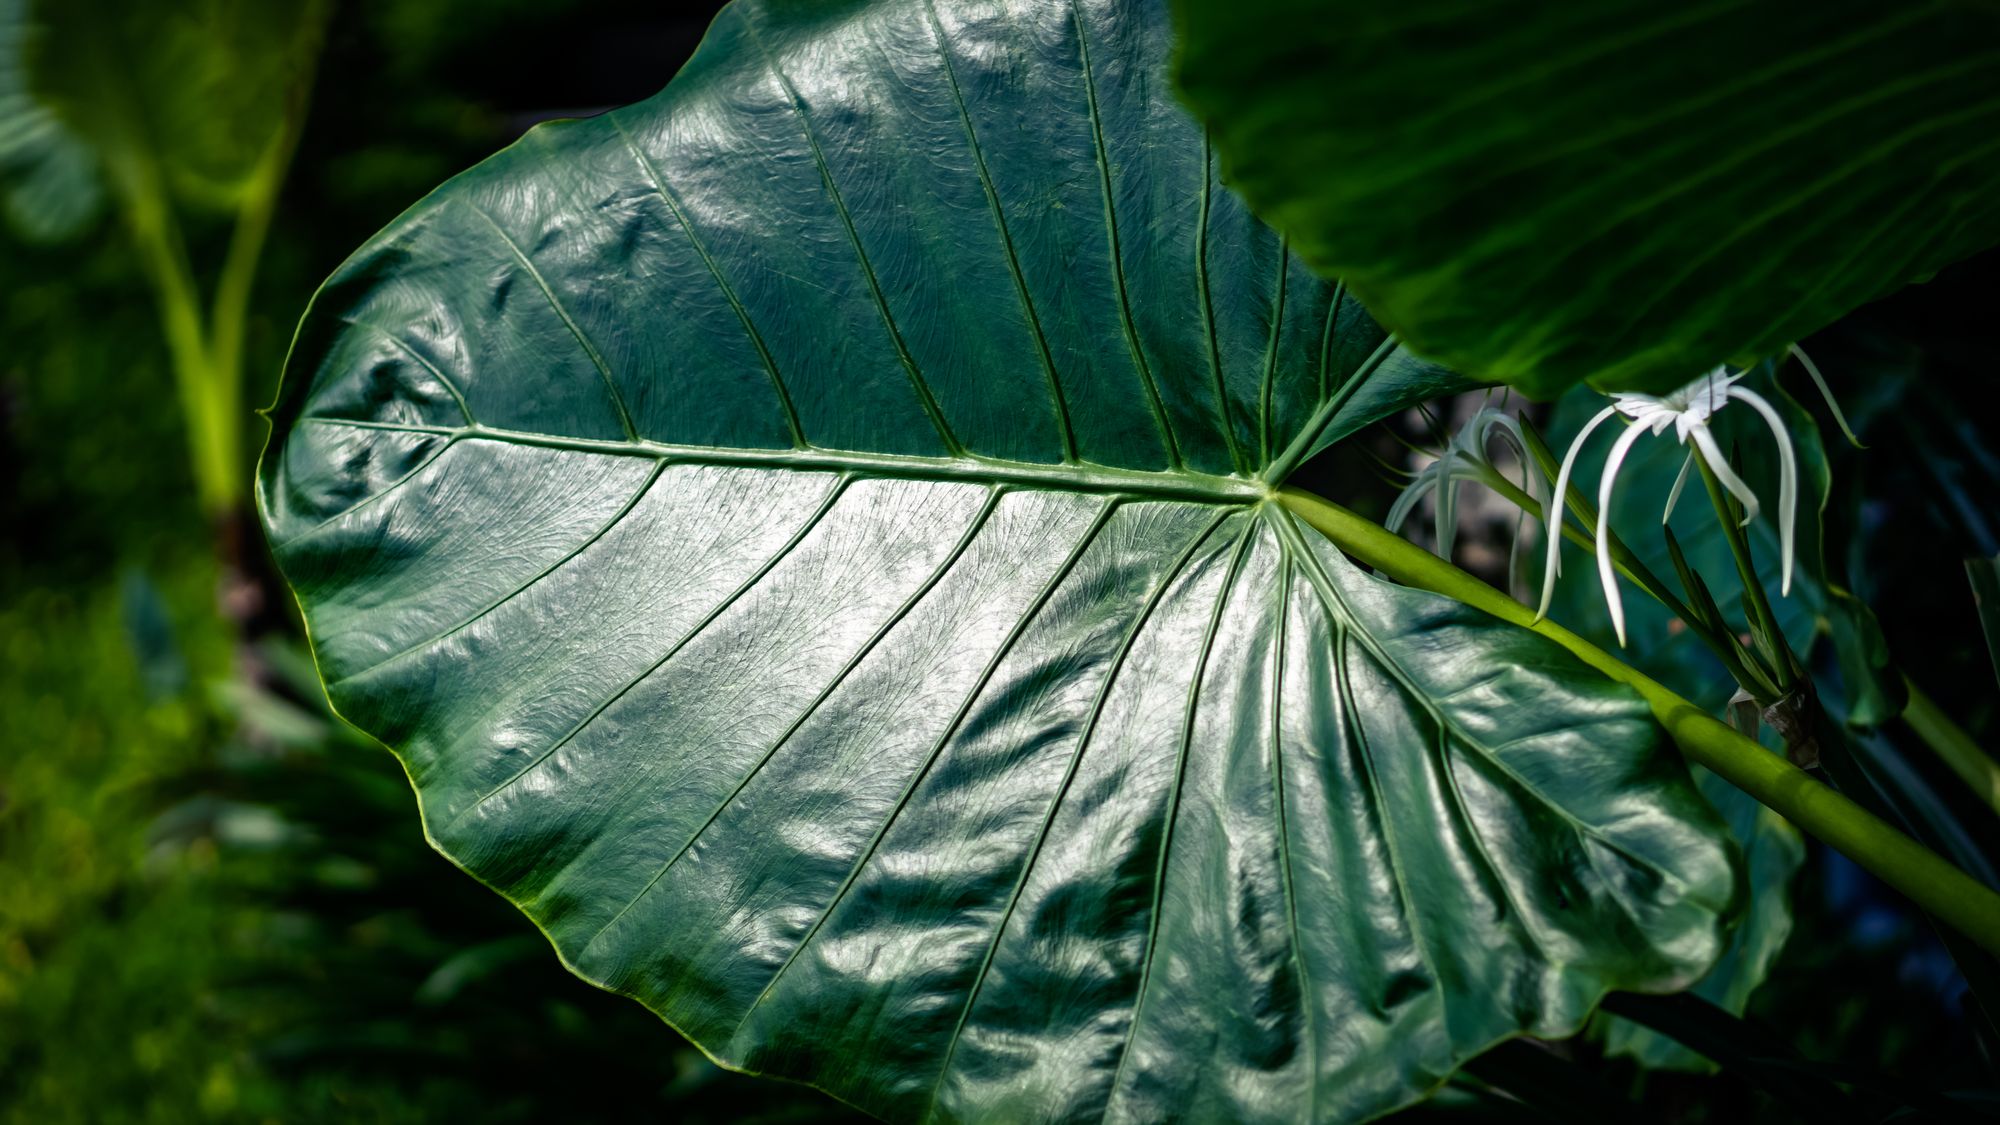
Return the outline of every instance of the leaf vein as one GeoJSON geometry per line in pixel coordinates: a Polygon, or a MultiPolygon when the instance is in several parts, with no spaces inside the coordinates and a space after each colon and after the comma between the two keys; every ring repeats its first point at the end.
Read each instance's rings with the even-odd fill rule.
{"type": "Polygon", "coordinates": [[[918,1119],[931,1118],[965,1028],[991,968],[994,957],[1040,855],[1051,834],[1055,818],[1073,782],[1118,675],[1151,614],[1172,587],[1196,552],[1229,514],[1218,513],[1189,542],[1144,603],[1111,659],[1110,666],[1091,704],[1069,762],[984,953],[952,1033],[925,1111],[918,1119]]]}
{"type": "Polygon", "coordinates": [[[1304,427],[1280,455],[1265,468],[1262,479],[1273,484],[1281,483],[1311,452],[1314,445],[1339,412],[1367,380],[1399,347],[1399,340],[1393,334],[1385,336],[1377,347],[1332,395],[1324,400],[1304,427]]]}
{"type": "Polygon", "coordinates": [[[844,474],[836,480],[819,506],[782,546],[686,633],[672,644],[664,655],[628,681],[559,739],[506,779],[488,791],[452,819],[451,826],[456,827],[487,802],[519,781],[571,742],[611,707],[670,660],[755,586],[815,529],[843,495],[853,478],[844,474]]]}
{"type": "Polygon", "coordinates": [[[628,440],[639,440],[639,435],[624,397],[605,359],[574,319],[542,274],[517,243],[486,210],[460,196],[449,196],[448,199],[459,202],[483,221],[507,248],[520,266],[532,280],[599,373],[628,440]]]}
{"type": "Polygon", "coordinates": [[[647,440],[630,442],[542,434],[491,427],[441,427],[306,415],[297,423],[408,433],[434,434],[466,441],[484,440],[530,447],[580,451],[612,456],[663,458],[676,462],[801,471],[836,470],[876,479],[966,480],[982,483],[1010,483],[1057,491],[1160,496],[1207,504],[1250,504],[1268,496],[1268,486],[1259,481],[1210,475],[1186,469],[1161,471],[1119,468],[1091,463],[1064,465],[1014,461],[971,454],[949,458],[822,448],[796,449],[677,445],[647,440]]]}
{"type": "Polygon", "coordinates": [[[418,476],[459,441],[459,431],[440,431],[447,437],[409,470],[390,484],[335,514],[288,538],[281,543],[274,543],[272,549],[273,555],[281,555],[305,539],[384,499],[418,476]]]}
{"type": "Polygon", "coordinates": [[[1075,0],[1071,0],[1071,11],[1076,32],[1090,122],[1104,200],[1108,247],[1122,329],[1135,370],[1146,394],[1170,465],[1177,468],[1183,464],[1183,458],[1154,376],[1144,356],[1133,319],[1118,227],[1109,155],[1104,136],[1084,21],[1075,0]]]}
{"type": "Polygon", "coordinates": [[[864,643],[862,647],[840,668],[828,684],[759,758],[687,840],[624,905],[584,943],[579,959],[666,876],[673,866],[689,852],[702,835],[727,809],[750,783],[887,636],[942,581],[985,526],[1007,490],[995,485],[953,548],[925,580],[864,643]]]}
{"type": "Polygon", "coordinates": [[[810,115],[797,89],[757,30],[754,20],[746,17],[745,24],[764,58],[772,74],[784,91],[787,103],[799,123],[830,201],[842,225],[886,332],[924,412],[948,452],[955,455],[964,452],[965,446],[952,430],[930,385],[915,360],[889,308],[875,269],[868,256],[850,212],[831,172],[810,115]]]}
{"type": "Polygon", "coordinates": [[[643,151],[619,118],[619,110],[611,110],[604,115],[619,135],[622,141],[682,230],[690,245],[700,258],[739,320],[748,338],[759,355],[785,418],[794,446],[807,449],[812,444],[806,437],[793,399],[771,351],[734,287],[726,278],[703,241],[698,236],[677,197],[672,193],[651,157],[643,151]]]}
{"type": "Polygon", "coordinates": [[[478,425],[459,386],[435,364],[401,337],[374,323],[354,318],[342,318],[340,322],[368,331],[400,350],[431,373],[453,398],[467,425],[478,425]]]}
{"type": "Polygon", "coordinates": [[[481,620],[571,562],[615,528],[645,497],[670,463],[663,459],[654,466],[631,497],[604,523],[576,546],[528,580],[453,626],[360,669],[326,682],[329,690],[338,685],[351,683],[403,658],[438,644],[481,620]]]}
{"type": "Polygon", "coordinates": [[[1265,367],[1260,386],[1260,459],[1268,462],[1271,456],[1271,435],[1273,427],[1273,393],[1277,374],[1279,347],[1286,297],[1286,287],[1290,264],[1289,235],[1281,235],[1278,256],[1278,273],[1272,309],[1265,367]]]}
{"type": "Polygon", "coordinates": [[[969,151],[995,224],[1017,294],[1030,328],[1043,369],[1066,461],[1078,461],[1078,448],[1073,421],[1056,370],[1051,350],[1020,264],[1017,248],[1008,226],[951,59],[948,41],[936,11],[935,0],[926,0],[926,9],[950,90],[968,142],[969,151]]]}
{"type": "Polygon", "coordinates": [[[1196,235],[1196,270],[1197,292],[1204,326],[1207,355],[1213,384],[1217,420],[1234,468],[1239,473],[1250,473],[1252,469],[1237,439],[1219,348],[1208,258],[1212,185],[1214,178],[1214,160],[1210,135],[1203,129],[1203,181],[1201,187],[1196,235]]]}
{"type": "Polygon", "coordinates": [[[860,875],[968,714],[1007,655],[1100,533],[1121,502],[1115,496],[1104,503],[1086,532],[1026,609],[985,666],[953,716],[903,790],[892,810],[865,846],[825,908],[746,1010],[728,1037],[733,1040],[777,986],[784,975],[816,937],[860,875]]]}
{"type": "Polygon", "coordinates": [[[1312,981],[1298,919],[1298,902],[1291,845],[1284,770],[1282,714],[1291,609],[1293,568],[1287,563],[1280,567],[1276,592],[1277,624],[1270,701],[1273,795],[1280,868],[1291,946],[1300,981],[1301,1010],[1308,1056],[1308,1097],[1306,1120],[1318,1121],[1317,1113],[1321,1049],[1317,1013],[1318,999],[1312,981]]]}
{"type": "Polygon", "coordinates": [[[1123,1046],[1107,1090],[1106,1117],[1111,1103],[1117,1098],[1145,1011],[1164,902],[1164,892],[1198,706],[1217,635],[1257,521],[1249,519],[1233,548],[1230,561],[1212,609],[1185,701],[1172,785],[1169,791],[1156,867],[1152,902],[1148,917],[1148,932],[1141,959],[1140,976],[1123,1046]]]}
{"type": "MultiPolygon", "coordinates": [[[[1457,739],[1478,752],[1525,793],[1531,796],[1580,835],[1597,841],[1614,852],[1658,872],[1662,878],[1684,890],[1690,889],[1678,875],[1639,856],[1605,834],[1601,829],[1584,821],[1530,783],[1504,760],[1496,747],[1483,743],[1454,721],[1412,679],[1409,674],[1367,631],[1357,628],[1354,633],[1397,682],[1405,695],[1425,710],[1436,724],[1449,729],[1457,739]]],[[[1294,516],[1286,513],[1280,530],[1288,535],[1306,561],[1309,580],[1331,612],[1337,612],[1344,620],[1357,620],[1338,592],[1317,556],[1307,547],[1294,516]]]]}

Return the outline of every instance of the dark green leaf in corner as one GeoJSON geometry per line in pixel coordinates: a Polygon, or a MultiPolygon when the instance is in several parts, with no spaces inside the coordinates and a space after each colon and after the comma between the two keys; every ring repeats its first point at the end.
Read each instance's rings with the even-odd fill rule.
{"type": "Polygon", "coordinates": [[[1213,133],[1229,180],[1326,275],[1342,277],[1377,316],[1420,352],[1546,398],[1586,378],[1601,387],[1667,391],[1717,364],[1768,357],[1851,309],[2000,240],[2000,6],[1984,3],[1806,0],[1666,5],[1640,0],[1561,5],[1520,0],[1174,0],[1185,34],[1178,81],[1213,133]]]}
{"type": "Polygon", "coordinates": [[[1455,380],[1405,354],[1337,287],[1320,283],[1218,183],[1201,136],[1166,87],[1167,21],[1157,4],[737,4],[663,95],[600,118],[545,126],[419,204],[359,252],[322,290],[302,326],[259,483],[272,543],[303,604],[332,701],[404,758],[436,846],[526,910],[580,975],[645,1002],[727,1065],[802,1079],[895,1120],[1357,1120],[1416,1100],[1471,1054],[1515,1033],[1567,1034],[1605,990],[1684,987],[1715,959],[1736,883],[1721,833],[1639,701],[1542,639],[1449,601],[1375,580],[1267,499],[1268,485],[1330,440],[1455,380]]]}

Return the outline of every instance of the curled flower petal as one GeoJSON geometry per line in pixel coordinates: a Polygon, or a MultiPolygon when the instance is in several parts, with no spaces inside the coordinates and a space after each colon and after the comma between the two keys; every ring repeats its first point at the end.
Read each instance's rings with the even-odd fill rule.
{"type": "Polygon", "coordinates": [[[1762,509],[1752,487],[1733,471],[1715,438],[1705,425],[1692,431],[1692,436],[1704,460],[1726,490],[1736,497],[1746,509],[1739,526],[1746,526],[1755,519],[1762,509]]]}
{"type": "Polygon", "coordinates": [[[1434,465],[1423,469],[1403,490],[1392,505],[1385,522],[1386,530],[1399,534],[1404,522],[1413,511],[1424,495],[1435,488],[1438,480],[1434,465]]]}
{"type": "Polygon", "coordinates": [[[1457,526],[1456,516],[1459,475],[1448,470],[1441,474],[1437,489],[1434,510],[1434,529],[1437,555],[1448,560],[1452,557],[1457,526]]]}
{"type": "Polygon", "coordinates": [[[1583,426],[1564,457],[1550,499],[1544,506],[1548,539],[1543,588],[1535,619],[1536,623],[1546,618],[1552,602],[1554,584],[1560,572],[1560,546],[1563,523],[1563,508],[1566,501],[1568,485],[1577,458],[1587,439],[1595,429],[1618,412],[1616,404],[1604,408],[1583,426]]]}
{"type": "Polygon", "coordinates": [[[1685,457],[1665,504],[1661,519],[1662,526],[1668,524],[1690,474],[1694,461],[1695,453],[1691,448],[1685,457]]]}
{"type": "Polygon", "coordinates": [[[1778,449],[1780,461],[1780,483],[1779,514],[1781,549],[1781,595],[1788,595],[1794,566],[1794,539],[1798,485],[1798,471],[1795,451],[1782,420],[1770,403],[1760,395],[1742,387],[1731,387],[1729,395],[1761,413],[1771,430],[1778,449]]]}
{"type": "MultiPolygon", "coordinates": [[[[1498,489],[1514,482],[1489,456],[1489,448],[1495,441],[1513,451],[1521,467],[1519,486],[1538,506],[1544,504],[1545,483],[1530,458],[1527,443],[1518,420],[1498,409],[1483,407],[1461,426],[1429,463],[1414,472],[1405,473],[1411,479],[1394,502],[1384,523],[1388,530],[1398,533],[1426,496],[1434,498],[1434,550],[1448,560],[1454,551],[1459,523],[1457,510],[1461,484],[1471,482],[1498,489]]],[[[1513,553],[1519,553],[1519,535],[1517,530],[1513,553]]]]}
{"type": "Polygon", "coordinates": [[[1627,642],[1622,602],[1617,586],[1609,543],[1608,523],[1614,484],[1623,461],[1638,438],[1649,432],[1643,425],[1632,425],[1620,435],[1607,457],[1599,488],[1595,548],[1597,567],[1618,641],[1622,648],[1627,642]]]}

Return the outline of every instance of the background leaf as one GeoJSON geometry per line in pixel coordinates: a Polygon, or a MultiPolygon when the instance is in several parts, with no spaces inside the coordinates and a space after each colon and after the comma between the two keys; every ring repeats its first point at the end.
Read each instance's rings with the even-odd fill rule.
{"type": "Polygon", "coordinates": [[[1458,369],[1550,397],[1579,381],[1664,392],[1725,361],[1741,363],[1774,354],[1850,309],[2000,240],[2000,146],[1992,142],[2000,101],[1988,76],[2000,47],[2000,11],[1987,4],[1884,5],[1853,0],[1663,7],[1634,0],[1557,8],[1534,3],[1177,0],[1185,36],[1178,81],[1214,136],[1231,183],[1321,271],[1344,279],[1378,317],[1417,349],[1458,369]]]}
{"type": "Polygon", "coordinates": [[[165,192],[183,204],[216,211],[233,210],[272,177],[273,147],[283,144],[287,120],[303,97],[327,6],[324,0],[151,0],[143,5],[107,0],[44,0],[31,8],[41,27],[31,62],[33,93],[128,193],[165,192]]]}
{"type": "Polygon", "coordinates": [[[439,849],[522,906],[582,975],[645,1001],[729,1065],[798,1077],[894,1117],[1356,1119],[1409,1102],[1502,1037],[1573,1031],[1605,989],[1683,987],[1714,960],[1735,884],[1721,832],[1639,702],[1538,637],[1451,602],[1370,579],[1267,499],[1265,482],[1340,435],[1456,380],[1409,356],[1218,186],[1198,131],[1167,95],[1165,12],[1147,4],[733,6],[667,92],[632,109],[544,128],[431,196],[359,252],[321,291],[301,331],[259,483],[272,544],[300,596],[334,705],[403,756],[439,849]]]}
{"type": "Polygon", "coordinates": [[[1965,564],[1976,607],[1995,667],[1996,677],[2000,677],[2000,557],[1968,559],[1965,564]]]}
{"type": "Polygon", "coordinates": [[[87,145],[58,120],[52,111],[33,96],[29,73],[29,54],[36,29],[29,17],[28,0],[0,0],[0,202],[11,227],[32,242],[56,242],[80,233],[101,211],[104,196],[95,161],[87,145]]]}

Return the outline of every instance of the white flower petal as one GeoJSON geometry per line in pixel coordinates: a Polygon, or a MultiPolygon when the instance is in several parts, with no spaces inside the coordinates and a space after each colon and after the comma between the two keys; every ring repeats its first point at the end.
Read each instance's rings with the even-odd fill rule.
{"type": "Polygon", "coordinates": [[[1715,474],[1722,485],[1744,505],[1745,513],[1740,525],[1746,526],[1755,519],[1761,510],[1761,506],[1752,488],[1734,472],[1708,427],[1702,426],[1695,429],[1692,435],[1707,465],[1715,474]]]}
{"type": "Polygon", "coordinates": [[[1633,444],[1648,432],[1641,426],[1631,426],[1620,436],[1607,457],[1600,484],[1595,542],[1597,567],[1616,634],[1621,648],[1626,644],[1625,621],[1610,550],[1608,521],[1616,476],[1633,444]]]}
{"type": "Polygon", "coordinates": [[[1733,387],[1729,392],[1732,397],[1749,405],[1763,416],[1772,431],[1780,456],[1780,487],[1781,595],[1788,596],[1794,565],[1794,540],[1798,486],[1798,472],[1794,447],[1780,416],[1767,400],[1747,388],[1733,387]]]}
{"type": "Polygon", "coordinates": [[[1457,487],[1460,479],[1456,473],[1447,472],[1440,481],[1437,489],[1434,513],[1435,548],[1439,557],[1450,561],[1455,543],[1457,495],[1457,487]]]}
{"type": "Polygon", "coordinates": [[[1508,558],[1507,593],[1510,598],[1517,598],[1519,565],[1522,543],[1522,534],[1527,513],[1525,509],[1517,509],[1512,540],[1509,547],[1508,558]]]}
{"type": "Polygon", "coordinates": [[[1546,617],[1552,601],[1554,584],[1560,572],[1560,549],[1568,485],[1577,458],[1587,439],[1597,427],[1619,412],[1615,404],[1604,408],[1583,426],[1564,457],[1550,499],[1545,507],[1545,530],[1548,541],[1547,546],[1543,588],[1535,619],[1537,623],[1546,617]]]}
{"type": "Polygon", "coordinates": [[[1386,530],[1399,534],[1404,522],[1413,511],[1424,495],[1437,485],[1437,475],[1434,471],[1440,463],[1434,463],[1420,472],[1404,489],[1392,506],[1385,522],[1386,530]]]}

